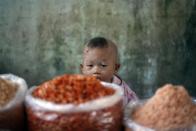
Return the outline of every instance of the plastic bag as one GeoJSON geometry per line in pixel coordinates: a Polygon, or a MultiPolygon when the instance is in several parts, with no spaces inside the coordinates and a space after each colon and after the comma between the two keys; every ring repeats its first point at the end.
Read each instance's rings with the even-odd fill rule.
{"type": "Polygon", "coordinates": [[[147,100],[137,100],[139,101],[130,102],[126,107],[124,113],[124,123],[126,130],[127,131],[196,131],[196,125],[194,125],[191,127],[180,128],[170,129],[166,128],[162,129],[154,129],[146,127],[136,122],[132,119],[132,115],[133,111],[144,104],[147,100]]]}
{"type": "Polygon", "coordinates": [[[196,105],[193,100],[188,93],[185,87],[181,85],[178,85],[166,84],[161,87],[157,89],[157,90],[153,96],[147,100],[134,102],[133,103],[129,103],[126,109],[125,110],[125,124],[127,127],[127,129],[130,129],[134,131],[144,131],[142,130],[149,131],[194,131],[196,130],[195,125],[196,127],[196,105]]]}
{"type": "Polygon", "coordinates": [[[5,106],[1,106],[0,109],[0,130],[13,131],[20,131],[24,130],[24,121],[25,123],[24,114],[24,103],[25,96],[27,89],[27,85],[24,79],[19,77],[12,74],[2,74],[0,77],[1,78],[8,81],[9,82],[16,85],[17,87],[17,89],[14,96],[5,106]]]}
{"type": "Polygon", "coordinates": [[[118,86],[113,84],[107,83],[102,82],[103,85],[108,88],[113,88],[116,92],[112,95],[100,98],[77,105],[71,104],[57,104],[39,99],[32,96],[32,92],[38,87],[32,87],[28,92],[25,100],[27,113],[28,117],[29,130],[32,131],[69,131],[120,131],[122,124],[123,111],[122,98],[122,93],[123,95],[122,89],[118,86]]]}

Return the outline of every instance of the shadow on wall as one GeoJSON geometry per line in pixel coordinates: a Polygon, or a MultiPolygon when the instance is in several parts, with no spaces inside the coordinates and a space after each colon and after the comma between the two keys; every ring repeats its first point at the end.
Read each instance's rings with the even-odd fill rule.
{"type": "Polygon", "coordinates": [[[187,26],[185,34],[186,41],[189,55],[187,59],[187,63],[184,70],[184,76],[186,76],[185,79],[184,84],[188,86],[186,87],[189,87],[191,95],[195,97],[196,95],[196,87],[195,89],[196,82],[195,84],[196,80],[196,76],[195,78],[196,70],[196,58],[195,60],[196,56],[196,37],[195,39],[196,33],[196,12],[195,14],[196,10],[196,4],[194,4],[194,7],[190,17],[188,21],[187,22],[187,26]]]}

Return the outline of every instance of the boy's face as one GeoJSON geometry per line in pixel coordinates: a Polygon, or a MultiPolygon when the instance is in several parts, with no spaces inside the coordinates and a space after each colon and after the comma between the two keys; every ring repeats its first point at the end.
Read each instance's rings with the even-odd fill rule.
{"type": "Polygon", "coordinates": [[[102,81],[109,82],[113,81],[112,80],[113,75],[118,71],[119,66],[120,65],[116,64],[116,54],[113,53],[115,53],[111,47],[105,48],[87,48],[84,50],[83,63],[82,65],[81,63],[81,70],[84,75],[92,75],[96,77],[98,79],[102,81]]]}

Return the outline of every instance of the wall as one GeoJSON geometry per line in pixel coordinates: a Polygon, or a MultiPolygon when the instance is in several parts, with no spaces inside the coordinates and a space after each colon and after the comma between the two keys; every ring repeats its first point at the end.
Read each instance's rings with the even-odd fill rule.
{"type": "Polygon", "coordinates": [[[105,36],[115,41],[118,45],[122,65],[119,73],[126,82],[133,85],[133,88],[141,98],[150,97],[158,87],[166,83],[183,84],[192,95],[196,94],[196,90],[194,87],[196,84],[196,62],[194,59],[196,56],[195,49],[195,9],[195,0],[120,0],[66,0],[0,0],[0,73],[13,73],[25,78],[30,86],[37,85],[46,80],[50,79],[55,76],[65,73],[79,73],[79,66],[81,59],[81,49],[86,41],[95,36],[105,36]]]}

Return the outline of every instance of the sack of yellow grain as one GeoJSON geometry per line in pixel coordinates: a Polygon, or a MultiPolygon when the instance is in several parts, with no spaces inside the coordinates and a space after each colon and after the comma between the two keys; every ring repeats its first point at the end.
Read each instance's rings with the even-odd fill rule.
{"type": "Polygon", "coordinates": [[[27,89],[27,85],[24,79],[19,77],[12,74],[1,74],[0,77],[0,130],[16,131],[20,131],[24,130],[24,121],[25,123],[24,116],[24,103],[25,94],[27,89]]]}

